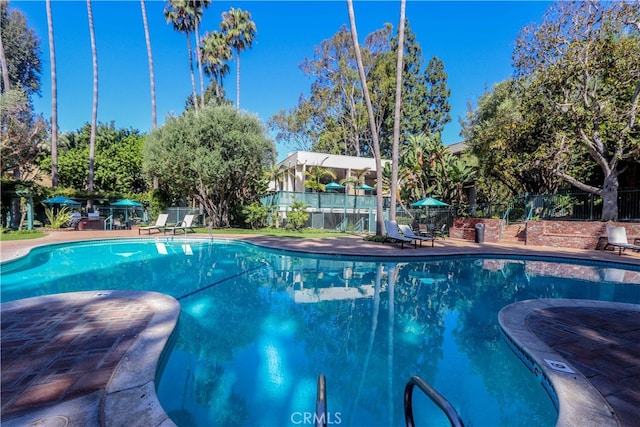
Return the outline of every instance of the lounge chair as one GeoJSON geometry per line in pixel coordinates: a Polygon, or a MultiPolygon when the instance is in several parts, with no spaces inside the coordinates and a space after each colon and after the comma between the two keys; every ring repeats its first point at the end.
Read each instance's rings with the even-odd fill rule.
{"type": "Polygon", "coordinates": [[[419,241],[420,243],[421,248],[422,246],[422,242],[425,241],[431,241],[432,245],[433,248],[434,245],[435,237],[428,236],[424,236],[416,235],[411,228],[407,225],[397,225],[404,236],[405,237],[413,239],[415,241],[419,241]]]}
{"type": "Polygon", "coordinates": [[[628,241],[625,228],[618,226],[607,226],[607,237],[608,241],[604,248],[605,251],[610,245],[615,251],[616,246],[619,250],[619,254],[620,256],[623,250],[630,249],[636,251],[640,251],[640,245],[636,244],[640,239],[638,238],[635,239],[633,244],[628,243],[628,241]]]}
{"type": "Polygon", "coordinates": [[[156,220],[155,224],[153,225],[138,227],[139,236],[141,231],[142,230],[146,230],[150,234],[152,229],[153,230],[163,231],[166,226],[166,223],[168,218],[168,214],[160,214],[156,220]]]}
{"type": "Polygon", "coordinates": [[[407,237],[401,236],[399,230],[398,225],[395,221],[385,220],[385,225],[387,232],[387,237],[394,242],[401,243],[401,248],[403,248],[404,243],[414,243],[414,247],[417,247],[417,241],[413,239],[407,237]]]}
{"type": "Polygon", "coordinates": [[[185,215],[184,219],[179,223],[174,226],[170,227],[165,227],[163,230],[165,235],[167,231],[171,231],[175,235],[177,231],[184,231],[185,236],[188,230],[195,232],[193,228],[192,223],[195,215],[185,215]]]}

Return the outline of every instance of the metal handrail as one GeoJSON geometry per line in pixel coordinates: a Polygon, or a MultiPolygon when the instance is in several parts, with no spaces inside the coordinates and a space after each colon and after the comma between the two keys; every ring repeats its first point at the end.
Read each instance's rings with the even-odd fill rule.
{"type": "Polygon", "coordinates": [[[412,395],[414,386],[416,386],[428,396],[445,414],[453,427],[464,427],[464,423],[455,409],[446,398],[444,398],[441,394],[425,381],[418,376],[412,376],[405,386],[404,399],[405,422],[407,427],[413,427],[415,426],[414,422],[412,404],[412,395]]]}
{"type": "Polygon", "coordinates": [[[315,423],[316,427],[327,427],[327,415],[326,392],[326,382],[325,377],[322,373],[318,378],[317,389],[316,411],[315,414],[315,423]]]}

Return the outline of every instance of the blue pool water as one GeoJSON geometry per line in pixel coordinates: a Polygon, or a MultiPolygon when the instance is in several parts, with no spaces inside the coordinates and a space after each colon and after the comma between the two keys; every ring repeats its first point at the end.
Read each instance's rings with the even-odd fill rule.
{"type": "MultiPolygon", "coordinates": [[[[161,404],[178,426],[281,426],[312,425],[317,376],[326,376],[329,425],[360,426],[404,425],[402,394],[407,380],[413,375],[420,375],[453,403],[468,426],[554,426],[558,415],[547,393],[502,340],[496,315],[502,307],[517,301],[534,298],[578,298],[640,303],[640,269],[618,264],[571,264],[552,259],[503,259],[463,256],[399,262],[369,258],[319,257],[263,249],[241,242],[149,239],[66,244],[36,249],[26,258],[2,264],[1,301],[54,293],[101,289],[132,289],[158,291],[177,297],[183,307],[177,330],[156,387],[161,404]]],[[[448,425],[447,420],[428,399],[416,391],[413,398],[417,426],[448,425]]]]}

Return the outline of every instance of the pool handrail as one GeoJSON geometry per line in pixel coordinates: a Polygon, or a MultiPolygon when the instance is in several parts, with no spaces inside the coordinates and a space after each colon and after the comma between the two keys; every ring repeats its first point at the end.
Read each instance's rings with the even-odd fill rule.
{"type": "Polygon", "coordinates": [[[418,376],[412,376],[405,386],[404,397],[404,402],[405,422],[407,427],[415,427],[414,423],[412,403],[412,398],[413,388],[417,385],[419,389],[433,401],[445,414],[453,427],[464,427],[464,424],[458,413],[451,403],[434,388],[424,380],[418,376]]]}

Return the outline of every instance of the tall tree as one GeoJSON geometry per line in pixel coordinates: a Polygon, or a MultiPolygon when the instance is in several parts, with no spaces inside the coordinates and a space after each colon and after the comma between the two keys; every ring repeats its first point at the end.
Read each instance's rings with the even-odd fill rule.
{"type": "MultiPolygon", "coordinates": [[[[96,131],[97,125],[98,97],[98,63],[93,17],[91,0],[87,0],[87,8],[91,45],[93,72],[93,100],[92,111],[91,130],[89,154],[89,163],[87,189],[89,193],[93,192],[94,188],[95,156],[96,131]]],[[[93,207],[93,201],[90,196],[86,207],[91,210],[93,207]]]]}
{"type": "Polygon", "coordinates": [[[374,113],[370,97],[358,39],[355,17],[353,6],[353,0],[347,0],[352,39],[354,48],[359,75],[366,105],[373,144],[376,167],[376,184],[377,188],[376,195],[376,235],[383,235],[383,202],[382,197],[383,175],[381,158],[380,153],[380,147],[374,113]]]}
{"type": "Polygon", "coordinates": [[[425,86],[427,90],[423,113],[423,126],[422,131],[428,135],[434,134],[443,131],[445,125],[451,121],[450,112],[451,107],[448,101],[451,92],[447,85],[447,80],[448,76],[444,68],[444,63],[435,55],[428,63],[424,73],[425,86]]]}
{"type": "Polygon", "coordinates": [[[27,26],[27,20],[23,13],[16,9],[9,9],[8,2],[0,2],[0,59],[2,63],[2,75],[0,90],[1,101],[0,110],[0,125],[2,140],[2,174],[6,175],[10,166],[14,179],[30,179],[34,170],[34,156],[42,151],[42,134],[48,130],[42,118],[34,115],[31,100],[31,95],[39,93],[41,65],[40,60],[40,42],[35,32],[27,26]]]}
{"type": "Polygon", "coordinates": [[[236,53],[236,108],[240,110],[240,52],[251,48],[257,33],[256,24],[251,18],[251,14],[247,11],[239,9],[232,8],[227,12],[223,12],[220,27],[228,42],[232,48],[236,53]]]}
{"type": "Polygon", "coordinates": [[[640,20],[640,10],[635,2],[602,2],[590,0],[578,2],[557,2],[546,13],[542,24],[526,27],[517,38],[514,61],[524,100],[539,93],[544,95],[543,103],[534,98],[542,114],[554,123],[554,140],[540,148],[547,151],[549,159],[554,163],[553,172],[570,184],[584,191],[601,196],[603,200],[602,221],[618,219],[617,199],[620,176],[632,162],[637,164],[640,159],[640,125],[637,120],[640,91],[640,29],[637,24],[640,20]],[[585,151],[599,167],[603,176],[601,185],[591,185],[578,179],[567,171],[568,160],[575,151],[585,151]]]}
{"type": "Polygon", "coordinates": [[[211,2],[211,0],[190,0],[190,4],[192,5],[192,11],[194,19],[194,29],[196,48],[196,55],[199,74],[201,101],[200,107],[203,108],[205,103],[205,93],[203,73],[203,68],[201,51],[199,47],[200,45],[199,25],[202,19],[203,9],[207,9],[211,2]]]}
{"type": "Polygon", "coordinates": [[[232,60],[232,54],[231,49],[223,34],[217,31],[211,33],[207,33],[202,39],[200,49],[203,60],[205,73],[213,79],[215,90],[215,98],[221,99],[221,89],[223,86],[223,79],[229,72],[229,68],[227,61],[232,60]]]}
{"type": "Polygon", "coordinates": [[[2,63],[2,73],[3,77],[0,81],[0,92],[4,93],[11,89],[21,88],[30,99],[33,94],[40,94],[41,53],[40,48],[40,41],[35,31],[27,26],[27,20],[24,14],[16,9],[9,9],[9,2],[2,1],[0,5],[0,59],[2,63]]]}
{"type": "Polygon", "coordinates": [[[1,150],[0,163],[1,176],[10,176],[17,180],[30,181],[38,178],[39,169],[37,159],[45,150],[48,129],[47,124],[41,116],[35,115],[28,97],[24,90],[19,87],[0,94],[0,146],[1,150]]]}
{"type": "MultiPolygon", "coordinates": [[[[156,98],[155,83],[155,77],[154,72],[152,50],[147,17],[146,8],[144,0],[140,0],[144,31],[145,35],[145,40],[147,49],[147,53],[149,68],[150,85],[151,103],[152,127],[154,130],[157,126],[156,98]]],[[[51,0],[47,0],[48,2],[51,0]]]]}
{"type": "Polygon", "coordinates": [[[57,85],[56,62],[54,36],[53,21],[51,7],[51,0],[46,0],[46,5],[49,43],[51,84],[51,102],[52,106],[51,119],[51,160],[52,158],[51,173],[52,187],[56,188],[58,184],[58,133],[57,110],[57,85]]]}
{"type": "Polygon", "coordinates": [[[398,166],[399,161],[398,156],[400,136],[401,115],[402,95],[402,74],[403,68],[404,40],[406,5],[406,0],[401,0],[400,13],[400,18],[398,34],[397,64],[396,69],[396,88],[394,114],[393,139],[392,156],[392,171],[390,195],[390,219],[396,221],[397,188],[398,182],[398,166]]]}
{"type": "Polygon", "coordinates": [[[164,14],[166,21],[172,23],[174,30],[185,33],[187,44],[187,48],[192,89],[192,98],[194,109],[198,111],[198,104],[193,64],[192,44],[190,34],[194,29],[194,16],[192,13],[190,5],[190,0],[169,0],[164,10],[164,14]]]}

